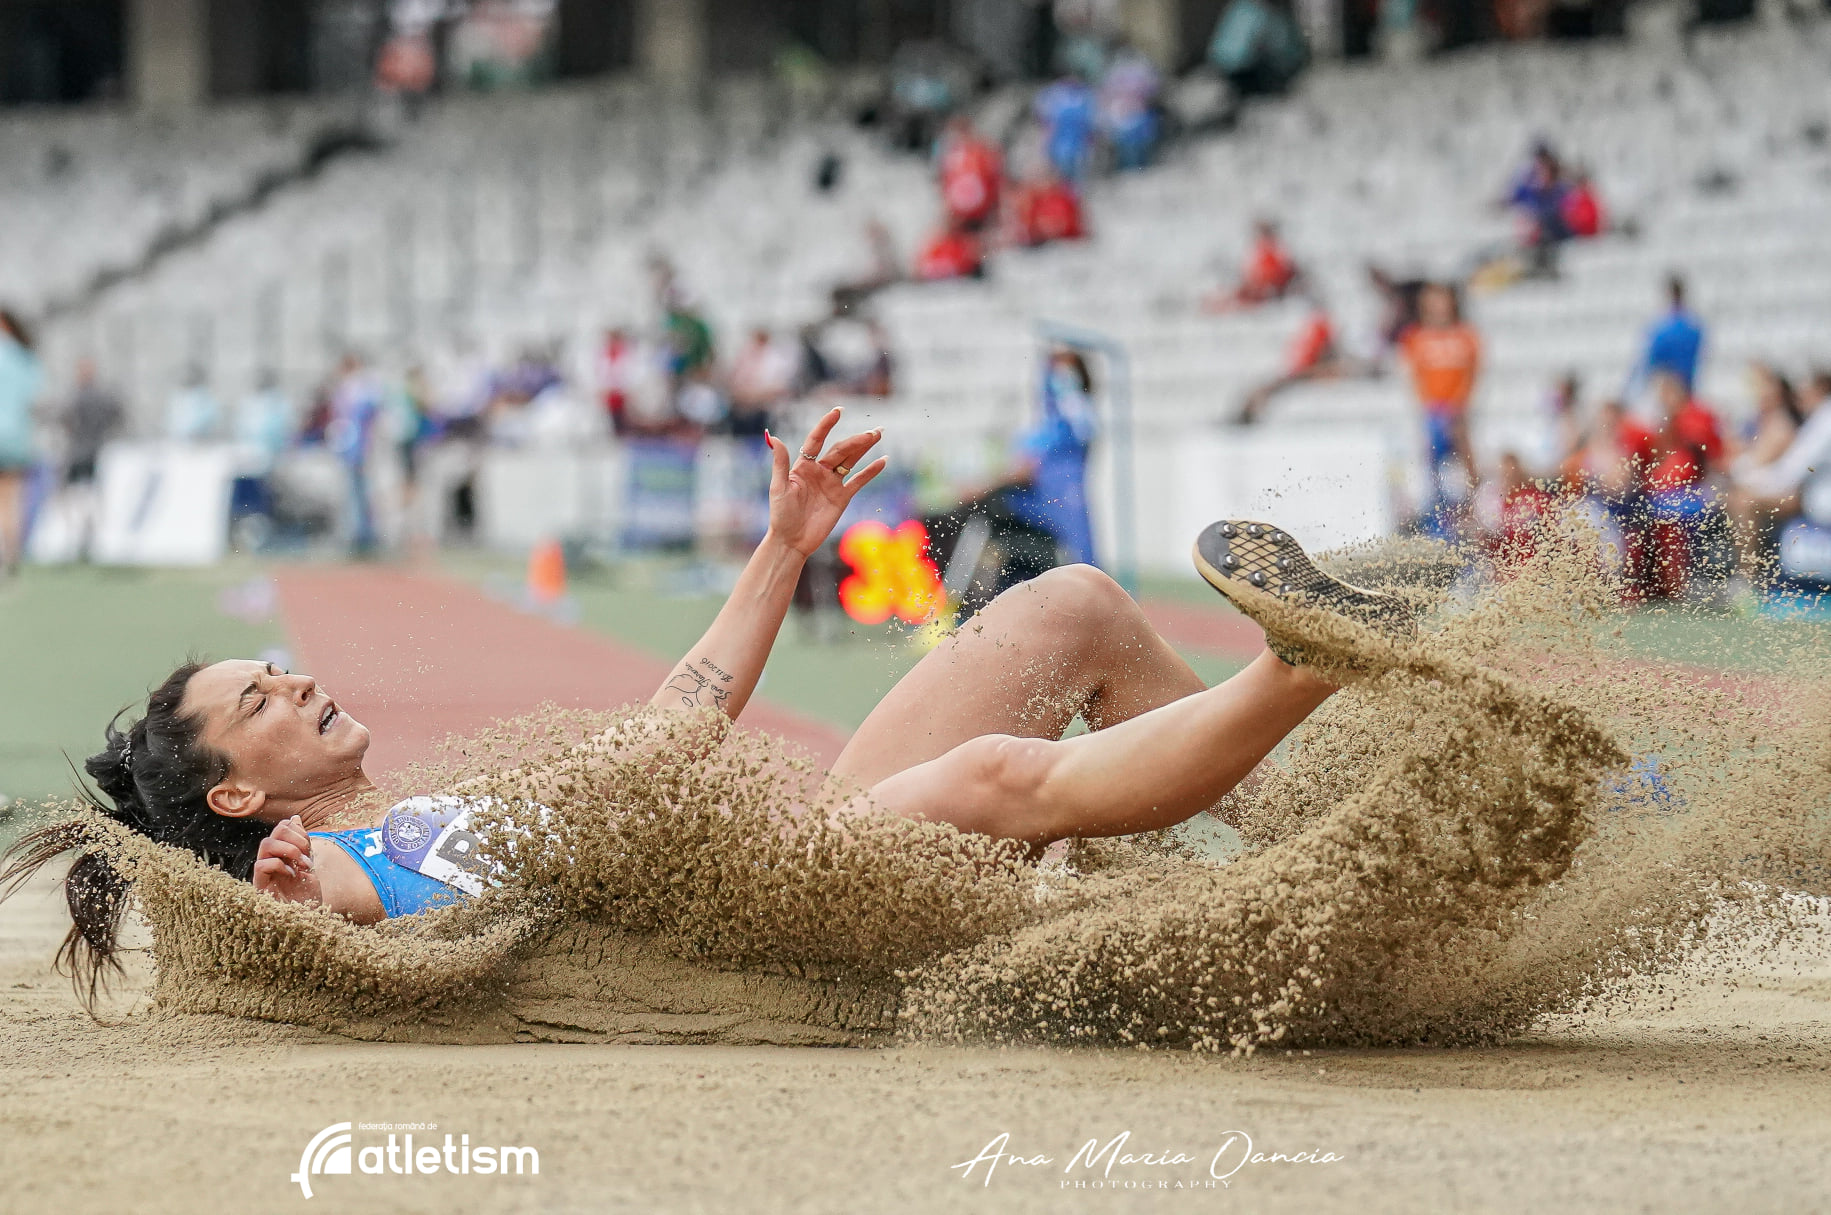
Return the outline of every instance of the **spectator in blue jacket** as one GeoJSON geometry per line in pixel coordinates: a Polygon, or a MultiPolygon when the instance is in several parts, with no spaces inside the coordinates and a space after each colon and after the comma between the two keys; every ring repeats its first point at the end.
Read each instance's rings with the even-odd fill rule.
{"type": "Polygon", "coordinates": [[[1659,373],[1668,373],[1678,378],[1688,390],[1693,389],[1704,340],[1704,331],[1699,319],[1687,308],[1685,280],[1675,273],[1667,279],[1669,306],[1667,313],[1649,330],[1645,350],[1629,384],[1630,396],[1659,373]]]}

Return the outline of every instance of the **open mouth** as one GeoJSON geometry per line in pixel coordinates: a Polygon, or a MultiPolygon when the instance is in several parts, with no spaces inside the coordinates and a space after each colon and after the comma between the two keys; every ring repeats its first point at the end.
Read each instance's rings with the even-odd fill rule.
{"type": "Polygon", "coordinates": [[[328,731],[341,715],[338,707],[334,701],[329,701],[321,717],[319,724],[319,731],[321,735],[328,731]]]}

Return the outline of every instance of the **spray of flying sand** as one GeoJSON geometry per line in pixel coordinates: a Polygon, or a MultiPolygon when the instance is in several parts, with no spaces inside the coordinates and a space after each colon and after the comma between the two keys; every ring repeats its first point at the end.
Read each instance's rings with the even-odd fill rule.
{"type": "MultiPolygon", "coordinates": [[[[186,856],[97,822],[96,832],[132,873],[154,937],[157,1008],[285,1020],[359,1035],[457,1040],[513,1036],[516,1025],[603,1022],[610,1009],[699,1016],[707,1038],[729,1025],[796,1024],[837,1041],[892,1031],[925,1039],[1117,1043],[1219,1050],[1288,1045],[1495,1041],[1543,1014],[1591,1007],[1676,964],[1772,938],[1790,925],[1792,890],[1822,891],[1831,844],[1831,735],[1821,635],[1777,626],[1759,644],[1786,681],[1726,678],[1630,657],[1618,637],[1615,592],[1579,522],[1561,522],[1534,555],[1468,589],[1412,591],[1435,611],[1421,641],[1391,642],[1338,618],[1265,601],[1261,621],[1301,642],[1346,687],[1283,748],[1260,780],[1216,809],[1240,831],[1244,852],[1220,861],[1167,836],[1078,845],[1069,871],[1038,872],[1011,847],[930,824],[834,814],[850,795],[776,740],[710,718],[546,713],[449,746],[440,763],[399,776],[389,794],[459,788],[520,806],[532,792],[552,811],[541,830],[521,835],[529,814],[503,811],[504,887],[473,904],[365,929],[266,897],[186,856]],[[1628,761],[1657,755],[1657,779],[1628,761]]],[[[1361,553],[1357,577],[1379,578],[1381,562],[1361,553]]]]}

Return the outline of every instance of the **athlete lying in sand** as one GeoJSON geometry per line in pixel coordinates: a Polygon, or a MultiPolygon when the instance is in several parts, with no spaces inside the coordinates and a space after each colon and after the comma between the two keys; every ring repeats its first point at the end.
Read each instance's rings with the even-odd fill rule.
{"type": "MultiPolygon", "coordinates": [[[[959,829],[1041,846],[1064,838],[1113,836],[1164,829],[1213,806],[1336,689],[1282,646],[1210,689],[1153,629],[1131,597],[1099,570],[1079,565],[1054,570],[999,597],[956,636],[930,653],[872,711],[833,765],[832,772],[867,791],[848,808],[947,822],[959,829]],[[1076,738],[1060,737],[1078,714],[1092,729],[1076,738]]],[[[109,725],[107,748],[85,766],[115,807],[103,810],[157,841],[185,848],[280,899],[322,905],[358,923],[372,923],[482,888],[459,853],[435,860],[460,799],[417,797],[378,817],[360,808],[374,788],[362,765],[371,734],[310,678],[257,661],[235,660],[181,668],[149,696],[146,713],[124,733],[109,725]]],[[[885,467],[881,458],[857,467],[881,437],[877,430],[826,443],[841,414],[836,408],[820,421],[796,456],[774,437],[769,529],[712,626],[672,671],[650,703],[663,709],[715,709],[737,719],[758,683],[805,559],[825,541],[854,495],[885,467]]],[[[1410,624],[1399,601],[1347,586],[1317,571],[1291,539],[1268,525],[1221,523],[1207,529],[1195,546],[1198,569],[1225,595],[1243,583],[1393,628],[1410,624]]],[[[111,954],[126,886],[92,853],[73,866],[66,889],[75,925],[64,951],[73,964],[84,946],[91,975],[111,954]]],[[[51,827],[21,842],[1,887],[81,840],[51,827]]]]}

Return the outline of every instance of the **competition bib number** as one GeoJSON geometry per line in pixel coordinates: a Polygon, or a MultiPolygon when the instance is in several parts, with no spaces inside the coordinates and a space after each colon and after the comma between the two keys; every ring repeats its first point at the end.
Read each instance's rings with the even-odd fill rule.
{"type": "Polygon", "coordinates": [[[482,894],[491,879],[491,868],[481,855],[482,840],[471,828],[471,810],[477,803],[450,796],[415,796],[390,809],[382,831],[384,849],[393,862],[474,896],[482,894]]]}

